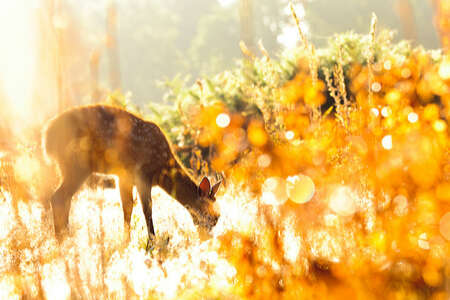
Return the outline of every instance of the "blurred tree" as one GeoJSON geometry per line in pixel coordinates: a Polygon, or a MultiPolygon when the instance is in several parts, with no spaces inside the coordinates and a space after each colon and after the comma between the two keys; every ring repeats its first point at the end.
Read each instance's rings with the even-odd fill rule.
{"type": "Polygon", "coordinates": [[[95,103],[101,101],[102,97],[101,91],[99,87],[99,62],[101,54],[101,50],[97,48],[92,51],[89,58],[90,73],[91,89],[90,102],[95,103]]]}
{"type": "Polygon", "coordinates": [[[396,0],[394,4],[394,9],[402,25],[402,30],[404,37],[410,40],[417,40],[417,32],[416,28],[413,8],[409,0],[396,0]]]}
{"type": "Polygon", "coordinates": [[[107,18],[106,22],[107,26],[106,33],[106,45],[108,50],[109,70],[109,74],[110,88],[113,90],[120,89],[121,85],[120,78],[120,66],[118,45],[117,38],[117,3],[113,0],[109,0],[107,7],[107,18]]]}
{"type": "MultiPolygon", "coordinates": [[[[180,23],[184,21],[175,9],[175,2],[154,0],[142,1],[143,0],[119,4],[119,14],[118,39],[121,49],[120,59],[122,67],[123,89],[132,91],[136,100],[141,103],[150,100],[159,100],[163,92],[157,88],[156,82],[165,78],[171,78],[176,75],[177,71],[184,72],[185,68],[188,44],[186,38],[190,33],[192,27],[188,26],[181,28],[180,23]]],[[[187,22],[192,22],[192,18],[185,18],[187,22]]]]}
{"type": "Polygon", "coordinates": [[[67,21],[65,18],[65,11],[66,9],[63,0],[54,0],[49,3],[50,14],[49,15],[52,21],[52,23],[56,40],[55,58],[56,60],[56,80],[57,90],[58,112],[64,111],[69,105],[69,95],[66,95],[66,82],[64,81],[65,60],[65,54],[64,31],[67,25],[67,21]]]}
{"type": "Polygon", "coordinates": [[[440,37],[441,46],[447,51],[450,49],[450,0],[431,0],[435,11],[434,21],[435,27],[436,27],[440,37]]]}
{"type": "Polygon", "coordinates": [[[185,70],[194,75],[194,79],[203,74],[213,74],[221,71],[233,64],[233,59],[240,57],[239,44],[240,37],[239,28],[239,17],[237,7],[231,7],[223,9],[217,8],[210,14],[200,17],[197,27],[197,31],[188,47],[187,58],[185,62],[185,70]],[[215,27],[215,32],[210,29],[215,27]]]}
{"type": "MultiPolygon", "coordinates": [[[[166,0],[135,0],[117,2],[117,41],[120,48],[120,72],[123,90],[132,92],[134,101],[141,104],[150,100],[159,101],[163,98],[164,90],[158,87],[158,81],[174,78],[178,74],[191,74],[189,84],[200,76],[214,74],[231,67],[236,59],[240,58],[239,41],[245,34],[248,45],[261,39],[265,47],[272,56],[282,49],[280,42],[292,41],[293,45],[298,39],[298,34],[293,26],[293,21],[287,6],[289,0],[194,0],[188,1],[166,0]],[[241,31],[240,7],[244,7],[252,13],[247,16],[246,24],[241,31]],[[279,38],[282,33],[286,35],[283,41],[279,38]]],[[[372,11],[378,14],[380,27],[403,28],[401,37],[413,38],[414,30],[407,34],[406,30],[416,24],[418,40],[428,47],[437,47],[438,43],[436,32],[430,23],[432,12],[429,2],[418,0],[381,0],[377,1],[361,0],[344,0],[340,1],[318,0],[293,0],[303,15],[302,22],[309,29],[310,39],[317,46],[325,45],[327,38],[332,34],[349,30],[364,33],[368,31],[372,11]],[[396,14],[393,3],[399,3],[396,14]]],[[[91,76],[98,78],[98,85],[113,89],[115,84],[108,83],[108,61],[106,56],[108,44],[108,37],[104,26],[107,16],[104,9],[109,0],[88,1],[64,0],[72,5],[73,10],[77,12],[78,28],[89,45],[89,53],[98,52],[95,65],[91,65],[91,76]]],[[[254,53],[259,55],[257,48],[254,53]]]]}
{"type": "MultiPolygon", "coordinates": [[[[63,37],[62,32],[65,28],[66,23],[62,13],[64,9],[63,3],[53,0],[41,0],[36,19],[38,37],[36,40],[37,56],[36,69],[39,73],[35,76],[39,80],[35,82],[34,91],[34,101],[31,105],[35,108],[41,107],[41,111],[45,111],[45,114],[53,114],[64,109],[67,99],[64,94],[63,69],[63,37]],[[45,109],[42,109],[44,105],[45,109]]],[[[42,116],[43,119],[48,116],[42,116]]]]}
{"type": "MultiPolygon", "coordinates": [[[[132,91],[138,102],[153,100],[158,101],[162,98],[163,90],[157,88],[157,81],[172,78],[177,74],[191,74],[191,82],[201,75],[217,73],[228,68],[234,64],[234,60],[240,57],[239,42],[241,37],[240,26],[239,1],[228,1],[228,5],[222,6],[218,1],[204,0],[182,1],[140,0],[119,6],[119,36],[124,87],[132,91]]],[[[254,22],[253,39],[262,39],[269,52],[278,51],[277,36],[281,28],[280,21],[286,19],[282,11],[286,0],[260,0],[253,8],[254,22]]]]}
{"type": "Polygon", "coordinates": [[[3,84],[3,80],[0,76],[0,152],[9,146],[9,140],[11,136],[11,129],[9,125],[11,117],[11,108],[9,104],[10,102],[4,90],[3,84]]]}
{"type": "Polygon", "coordinates": [[[307,20],[313,30],[311,38],[316,45],[324,45],[328,37],[333,34],[350,30],[360,33],[364,33],[368,32],[372,11],[378,15],[379,26],[396,30],[399,30],[398,39],[409,39],[414,38],[414,26],[417,30],[416,32],[417,40],[414,42],[422,44],[429,48],[434,48],[438,47],[438,41],[436,32],[431,24],[432,14],[432,7],[428,1],[418,0],[380,0],[376,1],[364,0],[344,0],[338,1],[316,0],[304,2],[307,20]]]}
{"type": "Polygon", "coordinates": [[[86,35],[77,19],[77,10],[71,4],[69,0],[39,0],[39,5],[37,6],[35,20],[36,25],[33,29],[36,35],[36,56],[35,79],[33,89],[33,96],[32,109],[41,113],[33,118],[38,122],[43,121],[58,111],[65,110],[68,106],[83,103],[83,98],[89,95],[90,89],[89,66],[88,62],[89,56],[86,47],[87,42],[86,35]]]}
{"type": "Polygon", "coordinates": [[[240,38],[246,45],[251,51],[255,52],[254,36],[254,32],[253,28],[254,26],[253,5],[253,0],[239,0],[240,5],[239,9],[240,21],[240,38]]]}
{"type": "MultiPolygon", "coordinates": [[[[132,91],[134,101],[142,104],[150,100],[161,101],[164,91],[158,85],[158,81],[174,78],[178,74],[191,74],[191,82],[201,75],[213,74],[229,68],[240,55],[239,46],[240,35],[239,0],[216,1],[206,0],[181,1],[169,0],[140,0],[125,2],[117,2],[117,20],[104,11],[111,0],[87,1],[65,0],[78,27],[77,28],[87,46],[79,56],[86,56],[81,65],[91,74],[86,77],[92,79],[86,99],[99,100],[94,98],[101,97],[101,90],[105,88],[112,90],[117,87],[116,80],[110,80],[111,58],[111,27],[107,27],[106,32],[104,24],[116,24],[117,33],[116,44],[120,49],[119,62],[113,64],[120,67],[121,85],[124,91],[132,91]]],[[[282,9],[288,0],[261,0],[252,8],[254,17],[253,40],[262,39],[267,50],[272,53],[280,49],[277,38],[286,17],[282,9]]]]}

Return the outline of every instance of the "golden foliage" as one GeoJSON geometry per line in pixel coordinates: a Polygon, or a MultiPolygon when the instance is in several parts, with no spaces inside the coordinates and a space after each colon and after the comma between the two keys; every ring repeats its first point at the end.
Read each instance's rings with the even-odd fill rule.
{"type": "Polygon", "coordinates": [[[427,52],[416,48],[406,58],[386,57],[365,65],[353,61],[345,69],[340,64],[324,70],[324,79],[314,84],[307,66],[307,55],[299,58],[298,72],[275,93],[278,119],[272,121],[280,122],[278,136],[285,137],[277,141],[265,129],[268,125],[237,113],[231,114],[224,109],[210,114],[208,107],[199,111],[198,121],[206,115],[209,121],[202,124],[201,131],[216,132],[213,143],[217,151],[214,156],[215,167],[226,172],[229,181],[246,186],[256,193],[257,208],[256,221],[240,232],[228,231],[220,237],[221,252],[236,269],[234,292],[242,298],[261,299],[269,297],[307,299],[312,297],[342,299],[350,297],[379,298],[443,297],[447,296],[449,243],[450,143],[448,126],[450,81],[447,75],[449,56],[445,55],[437,59],[427,52]],[[327,88],[335,102],[335,116],[328,110],[316,123],[311,112],[327,102],[327,88]],[[289,176],[306,177],[316,186],[312,200],[305,202],[312,188],[297,178],[298,186],[290,186],[289,176]],[[222,112],[230,114],[230,125],[219,129],[215,117],[222,112]],[[241,147],[249,152],[241,158],[241,147]],[[291,196],[296,188],[300,199],[291,196]]]}

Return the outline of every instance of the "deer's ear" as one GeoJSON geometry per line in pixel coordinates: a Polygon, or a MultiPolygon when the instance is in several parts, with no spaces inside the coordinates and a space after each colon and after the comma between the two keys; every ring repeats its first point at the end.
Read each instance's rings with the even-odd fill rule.
{"type": "Polygon", "coordinates": [[[207,197],[210,193],[211,187],[209,179],[206,177],[204,177],[200,183],[198,189],[199,196],[203,197],[207,197]]]}
{"type": "Polygon", "coordinates": [[[221,181],[218,182],[212,187],[210,197],[213,198],[217,192],[221,184],[221,181]]]}

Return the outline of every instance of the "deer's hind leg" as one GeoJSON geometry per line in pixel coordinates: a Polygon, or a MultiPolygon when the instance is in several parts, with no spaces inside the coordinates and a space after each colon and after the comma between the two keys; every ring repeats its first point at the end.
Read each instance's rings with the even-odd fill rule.
{"type": "Polygon", "coordinates": [[[67,228],[70,209],[71,203],[71,198],[80,187],[88,176],[90,172],[80,169],[73,168],[70,173],[62,171],[63,178],[62,182],[51,198],[51,204],[52,206],[55,234],[58,240],[62,240],[62,232],[67,228]]]}
{"type": "Polygon", "coordinates": [[[133,207],[133,196],[132,191],[134,182],[128,177],[121,176],[123,177],[119,177],[119,186],[122,205],[124,217],[125,233],[127,239],[129,239],[130,231],[130,226],[131,218],[133,207]]]}

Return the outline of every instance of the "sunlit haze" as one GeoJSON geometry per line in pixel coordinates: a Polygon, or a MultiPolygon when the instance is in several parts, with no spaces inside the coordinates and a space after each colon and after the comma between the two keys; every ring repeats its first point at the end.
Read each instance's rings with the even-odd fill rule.
{"type": "Polygon", "coordinates": [[[0,75],[1,83],[7,98],[13,114],[21,118],[25,116],[29,117],[33,85],[33,78],[35,77],[36,47],[36,43],[35,38],[36,34],[35,17],[33,9],[28,0],[15,0],[17,1],[2,0],[0,3],[0,34],[1,38],[0,57],[0,75]]]}

